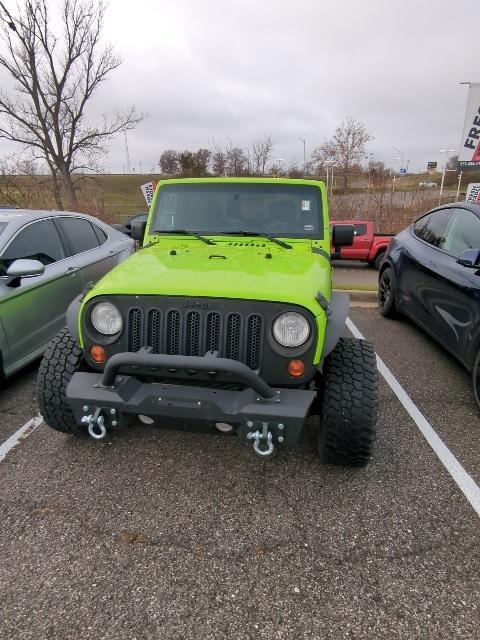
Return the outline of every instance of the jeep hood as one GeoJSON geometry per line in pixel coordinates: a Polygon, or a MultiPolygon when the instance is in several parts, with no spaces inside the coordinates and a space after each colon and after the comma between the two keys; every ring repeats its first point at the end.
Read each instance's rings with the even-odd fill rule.
{"type": "Polygon", "coordinates": [[[326,257],[312,251],[310,241],[291,242],[292,248],[286,249],[269,242],[231,241],[219,241],[214,245],[207,245],[196,239],[185,240],[174,242],[159,242],[149,247],[142,249],[108,273],[87,295],[86,300],[102,295],[154,295],[264,300],[297,304],[306,307],[315,315],[320,314],[321,308],[315,298],[319,291],[329,299],[331,294],[331,265],[326,257]]]}

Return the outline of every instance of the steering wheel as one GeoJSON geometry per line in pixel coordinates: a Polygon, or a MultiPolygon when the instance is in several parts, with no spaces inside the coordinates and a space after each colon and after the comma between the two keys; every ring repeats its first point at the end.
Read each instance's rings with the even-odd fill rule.
{"type": "Polygon", "coordinates": [[[268,226],[266,230],[267,233],[271,233],[292,232],[297,233],[301,230],[295,225],[290,223],[279,222],[275,222],[268,226]]]}

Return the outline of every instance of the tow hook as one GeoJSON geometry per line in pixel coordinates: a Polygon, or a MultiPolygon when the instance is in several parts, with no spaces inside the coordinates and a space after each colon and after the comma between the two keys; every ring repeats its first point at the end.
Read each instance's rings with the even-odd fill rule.
{"type": "MultiPolygon", "coordinates": [[[[268,430],[268,422],[262,422],[262,431],[256,430],[258,431],[247,433],[247,440],[254,440],[253,447],[256,454],[264,457],[272,454],[274,450],[274,447],[272,439],[272,432],[268,430]],[[266,444],[266,448],[261,448],[260,445],[266,444]]],[[[253,423],[247,423],[247,426],[253,426],[253,423]]]]}
{"type": "Polygon", "coordinates": [[[81,420],[82,424],[88,425],[88,432],[91,437],[96,440],[100,440],[104,438],[107,432],[105,425],[105,417],[101,414],[101,410],[97,409],[94,414],[87,415],[83,416],[81,420]]]}

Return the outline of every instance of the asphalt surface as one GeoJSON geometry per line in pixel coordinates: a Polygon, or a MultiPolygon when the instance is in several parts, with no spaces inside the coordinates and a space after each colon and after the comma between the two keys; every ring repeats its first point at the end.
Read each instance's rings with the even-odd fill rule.
{"type": "MultiPolygon", "coordinates": [[[[380,384],[378,436],[373,462],[363,471],[321,466],[314,451],[315,424],[309,424],[296,451],[279,454],[266,461],[254,456],[250,448],[229,436],[183,435],[142,426],[98,442],[70,438],[40,426],[0,463],[0,638],[63,639],[238,638],[292,639],[385,638],[479,638],[479,518],[383,379],[380,384]]],[[[468,374],[407,320],[388,321],[370,309],[352,309],[351,317],[469,473],[480,481],[479,415],[472,399],[468,374]]],[[[0,396],[1,442],[34,413],[34,367],[6,384],[0,396]]]]}
{"type": "Polygon", "coordinates": [[[358,287],[378,288],[378,271],[366,263],[358,261],[342,261],[338,260],[332,262],[333,267],[333,282],[334,286],[349,287],[347,286],[358,287]]]}

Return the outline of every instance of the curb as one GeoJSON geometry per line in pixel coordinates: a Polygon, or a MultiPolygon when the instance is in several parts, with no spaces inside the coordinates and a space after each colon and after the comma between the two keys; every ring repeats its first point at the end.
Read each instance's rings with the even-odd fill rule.
{"type": "Polygon", "coordinates": [[[340,291],[348,294],[352,303],[368,303],[377,304],[377,291],[369,291],[350,289],[333,289],[336,291],[340,291]]]}

